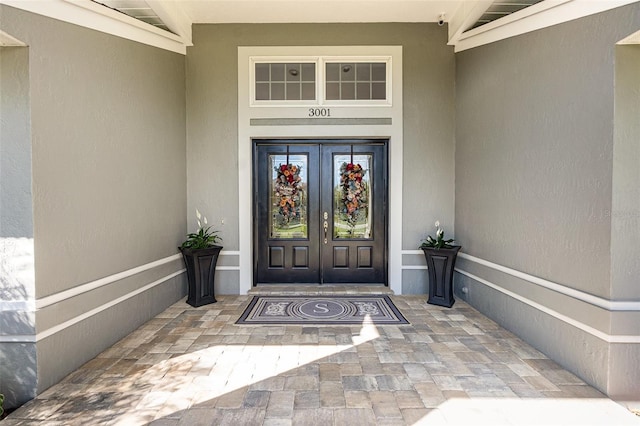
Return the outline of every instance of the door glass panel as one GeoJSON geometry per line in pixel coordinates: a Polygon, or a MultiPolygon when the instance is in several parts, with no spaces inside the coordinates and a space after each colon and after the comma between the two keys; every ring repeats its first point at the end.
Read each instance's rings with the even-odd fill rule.
{"type": "Polygon", "coordinates": [[[372,155],[346,155],[340,154],[333,157],[333,174],[334,178],[333,197],[334,206],[333,223],[333,237],[345,239],[372,239],[372,211],[369,207],[373,203],[372,196],[371,167],[373,163],[372,155]]]}
{"type": "Polygon", "coordinates": [[[271,171],[272,190],[270,198],[271,206],[270,237],[274,239],[308,239],[308,213],[307,187],[308,183],[307,172],[308,158],[306,154],[283,155],[269,155],[269,164],[271,171]]]}

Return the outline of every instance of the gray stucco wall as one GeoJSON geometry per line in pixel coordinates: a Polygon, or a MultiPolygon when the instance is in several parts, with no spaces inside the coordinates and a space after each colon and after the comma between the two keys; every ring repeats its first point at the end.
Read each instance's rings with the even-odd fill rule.
{"type": "Polygon", "coordinates": [[[186,234],[186,137],[184,56],[0,5],[4,31],[28,44],[31,121],[31,135],[36,292],[37,301],[107,277],[101,285],[73,297],[63,296],[59,302],[48,303],[36,313],[36,332],[38,391],[43,390],[181,297],[186,291],[183,274],[172,276],[183,268],[180,258],[171,259],[186,234]],[[114,275],[167,258],[166,262],[124,278],[114,275]],[[102,313],[80,321],[75,319],[94,309],[102,313]],[[136,292],[152,283],[158,284],[145,291],[136,292]],[[76,322],[73,326],[61,326],[66,321],[76,322]]]}
{"type": "Polygon", "coordinates": [[[28,49],[24,47],[0,47],[0,237],[25,238],[33,238],[31,176],[30,113],[29,98],[29,64],[28,49]]]}
{"type": "MultiPolygon", "coordinates": [[[[432,24],[227,24],[221,25],[193,25],[194,46],[187,50],[188,210],[189,229],[196,229],[195,209],[205,213],[222,232],[225,250],[238,250],[238,217],[237,213],[239,184],[236,180],[238,160],[237,46],[288,46],[401,45],[403,49],[404,170],[403,211],[403,249],[415,249],[439,219],[448,235],[453,232],[454,188],[454,78],[455,58],[452,47],[446,45],[448,29],[432,24]],[[226,224],[219,223],[223,217],[226,224]]],[[[237,274],[218,274],[217,291],[223,293],[238,293],[237,274]]],[[[424,275],[415,280],[409,274],[402,292],[424,292],[424,275]]]]}
{"type": "MultiPolygon", "coordinates": [[[[613,165],[613,186],[611,220],[612,226],[612,240],[611,253],[612,263],[611,286],[611,297],[615,300],[640,300],[640,247],[638,243],[640,236],[640,81],[640,45],[616,46],[615,103],[613,165]]],[[[617,344],[611,346],[610,389],[635,389],[635,401],[640,399],[640,356],[640,344],[617,344]]],[[[612,315],[612,332],[640,336],[640,312],[629,313],[617,312],[612,315]]]]}
{"type": "MultiPolygon", "coordinates": [[[[611,277],[618,261],[612,254],[612,241],[619,237],[621,228],[612,226],[612,197],[614,193],[614,117],[615,43],[640,29],[640,4],[631,5],[458,53],[456,60],[456,235],[469,255],[579,291],[586,297],[594,295],[607,300],[618,294],[625,300],[640,300],[638,290],[619,292],[611,277]]],[[[638,371],[628,360],[616,359],[608,343],[587,330],[610,334],[617,314],[544,288],[468,258],[458,264],[462,270],[584,325],[580,328],[568,325],[551,316],[522,306],[503,292],[488,288],[472,277],[458,275],[458,293],[472,304],[602,390],[615,397],[626,398],[639,392],[637,385],[621,384],[620,375],[638,371]],[[466,296],[459,291],[464,285],[470,290],[466,296]]],[[[635,313],[627,313],[622,321],[632,324],[635,313]]],[[[627,231],[636,231],[634,241],[638,238],[637,227],[627,227],[627,231]]]]}
{"type": "MultiPolygon", "coordinates": [[[[15,336],[36,335],[35,308],[29,302],[35,299],[35,290],[31,158],[29,68],[29,52],[27,47],[0,47],[0,339],[15,340],[15,336]]],[[[37,368],[36,345],[32,342],[8,343],[0,342],[0,393],[5,395],[7,407],[35,396],[37,387],[37,368]]]]}
{"type": "Polygon", "coordinates": [[[613,158],[613,188],[611,217],[612,225],[612,299],[621,299],[640,298],[640,288],[638,282],[640,275],[640,245],[638,241],[640,234],[640,82],[640,45],[620,45],[616,49],[615,120],[613,158]]]}

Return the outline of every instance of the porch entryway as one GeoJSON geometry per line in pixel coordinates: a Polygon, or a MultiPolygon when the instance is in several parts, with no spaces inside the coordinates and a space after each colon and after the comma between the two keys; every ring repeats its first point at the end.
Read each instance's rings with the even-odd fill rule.
{"type": "MultiPolygon", "coordinates": [[[[306,326],[298,325],[242,326],[234,324],[249,302],[250,296],[220,295],[216,304],[193,308],[181,300],[3,420],[2,425],[34,424],[175,425],[305,425],[384,424],[405,425],[426,424],[449,425],[472,424],[510,425],[514,424],[637,425],[640,419],[463,302],[457,302],[452,309],[425,304],[425,296],[390,296],[411,324],[399,326],[364,324],[349,326],[306,326]]],[[[262,286],[262,292],[278,286],[262,286]]],[[[362,286],[344,287],[362,290],[362,286]]]]}
{"type": "Polygon", "coordinates": [[[385,285],[387,281],[387,140],[326,140],[262,140],[254,142],[254,230],[255,284],[370,284],[385,285]]]}

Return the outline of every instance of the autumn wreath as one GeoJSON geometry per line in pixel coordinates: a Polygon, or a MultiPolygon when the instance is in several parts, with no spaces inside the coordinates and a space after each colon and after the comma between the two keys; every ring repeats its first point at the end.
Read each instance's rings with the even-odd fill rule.
{"type": "Polygon", "coordinates": [[[302,180],[300,176],[301,167],[293,164],[282,164],[274,168],[277,174],[274,190],[277,198],[278,213],[282,216],[282,219],[285,224],[289,223],[292,219],[300,216],[300,210],[302,194],[302,180]]]}
{"type": "Polygon", "coordinates": [[[366,173],[360,164],[346,163],[342,163],[340,170],[340,184],[342,191],[341,203],[342,213],[344,219],[353,230],[358,220],[360,213],[367,208],[367,192],[366,183],[363,179],[366,173]]]}

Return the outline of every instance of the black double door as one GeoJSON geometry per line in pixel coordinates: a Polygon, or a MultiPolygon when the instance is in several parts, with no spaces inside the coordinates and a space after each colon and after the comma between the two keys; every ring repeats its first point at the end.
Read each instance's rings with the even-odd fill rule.
{"type": "Polygon", "coordinates": [[[322,141],[254,141],[254,279],[256,284],[310,283],[317,284],[353,283],[386,284],[387,192],[387,141],[340,140],[322,141]]]}

